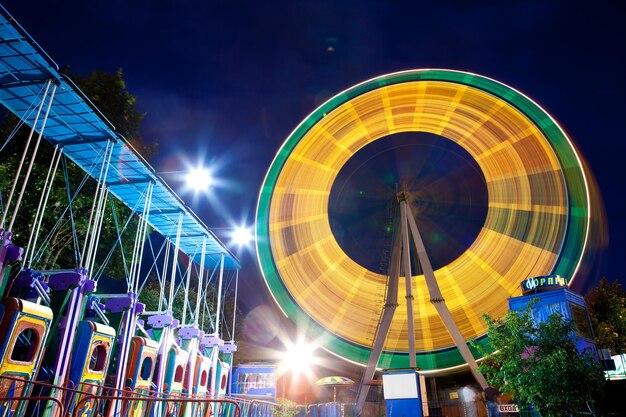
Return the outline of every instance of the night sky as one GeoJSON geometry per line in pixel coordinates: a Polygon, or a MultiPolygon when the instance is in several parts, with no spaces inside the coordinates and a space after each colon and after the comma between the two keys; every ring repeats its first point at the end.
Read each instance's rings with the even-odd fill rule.
{"type": "MultiPolygon", "coordinates": [[[[212,197],[180,194],[210,227],[224,227],[244,221],[252,225],[259,186],[278,148],[299,122],[329,97],[357,83],[389,72],[422,68],[447,68],[478,73],[502,82],[530,96],[556,118],[573,139],[596,176],[606,207],[610,237],[602,275],[626,282],[622,261],[626,247],[625,192],[626,139],[621,123],[625,118],[626,34],[626,13],[618,2],[595,1],[578,8],[568,1],[455,1],[449,2],[347,1],[282,1],[260,2],[221,1],[44,1],[13,0],[2,3],[60,66],[70,65],[73,72],[84,74],[96,69],[112,71],[122,67],[129,91],[137,96],[140,110],[147,113],[142,130],[143,139],[159,142],[159,154],[151,163],[159,170],[185,169],[183,164],[212,163],[222,181],[212,197]]],[[[244,302],[248,309],[269,299],[252,253],[241,253],[244,302]]]]}

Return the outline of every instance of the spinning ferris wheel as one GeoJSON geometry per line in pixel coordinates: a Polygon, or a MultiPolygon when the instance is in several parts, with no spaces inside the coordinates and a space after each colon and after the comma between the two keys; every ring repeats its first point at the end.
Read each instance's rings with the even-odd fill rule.
{"type": "Polygon", "coordinates": [[[436,306],[422,257],[407,270],[407,260],[393,259],[396,236],[413,221],[421,236],[441,297],[462,340],[487,344],[483,313],[500,318],[508,311],[507,298],[521,294],[520,283],[524,278],[553,274],[576,279],[589,232],[590,195],[582,163],[571,141],[552,117],[525,95],[496,81],[470,73],[442,70],[415,70],[386,75],[355,86],[335,96],[312,113],[289,136],[277,154],[267,174],[260,193],[257,211],[257,256],[268,287],[284,313],[297,322],[308,325],[330,351],[349,360],[366,364],[372,355],[388,297],[394,263],[400,267],[396,309],[381,347],[379,367],[398,368],[410,366],[413,356],[419,369],[441,372],[466,362],[444,317],[436,306]],[[414,320],[411,326],[406,315],[412,307],[414,320]]]}

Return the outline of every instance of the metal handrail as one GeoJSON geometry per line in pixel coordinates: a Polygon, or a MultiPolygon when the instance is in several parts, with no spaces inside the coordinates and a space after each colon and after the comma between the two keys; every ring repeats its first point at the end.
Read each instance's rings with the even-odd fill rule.
{"type": "Polygon", "coordinates": [[[79,401],[72,414],[72,417],[79,417],[78,413],[85,404],[90,401],[102,400],[111,401],[121,401],[122,403],[132,401],[136,401],[150,403],[166,403],[171,402],[199,404],[218,404],[222,403],[229,404],[233,404],[235,408],[235,417],[241,417],[241,410],[239,404],[233,400],[209,399],[176,398],[175,400],[169,398],[143,397],[113,396],[108,396],[100,395],[96,396],[92,395],[88,395],[79,401]]]}
{"type": "Polygon", "coordinates": [[[28,380],[21,378],[14,377],[10,375],[2,374],[4,375],[0,375],[0,380],[5,379],[19,382],[25,384],[29,384],[35,387],[40,387],[53,389],[75,393],[82,394],[86,394],[88,393],[78,390],[78,389],[55,385],[41,381],[32,380],[28,380]]]}
{"type": "Polygon", "coordinates": [[[60,412],[59,416],[64,416],[65,410],[63,405],[59,399],[53,397],[41,396],[29,396],[27,397],[0,397],[0,403],[9,402],[9,403],[14,401],[18,402],[39,401],[51,401],[56,403],[59,408],[60,412]]]}

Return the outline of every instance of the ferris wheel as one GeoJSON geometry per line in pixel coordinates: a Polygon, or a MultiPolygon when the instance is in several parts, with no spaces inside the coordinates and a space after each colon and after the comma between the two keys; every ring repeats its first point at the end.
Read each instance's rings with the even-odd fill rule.
{"type": "MultiPolygon", "coordinates": [[[[270,291],[284,313],[299,324],[306,325],[328,350],[350,361],[365,364],[370,358],[388,293],[390,261],[393,255],[393,240],[399,224],[399,194],[421,234],[443,300],[463,340],[488,344],[483,313],[499,319],[508,311],[507,298],[521,294],[520,282],[527,277],[555,274],[575,280],[585,250],[590,226],[590,196],[583,165],[571,141],[553,118],[528,97],[510,87],[483,76],[450,70],[412,70],[383,76],[364,82],[336,95],[310,114],[284,142],[268,171],[259,196],[257,211],[257,251],[259,264],[270,291]]],[[[385,338],[378,366],[384,368],[409,367],[412,355],[420,369],[443,372],[466,362],[433,302],[421,262],[412,266],[410,286],[399,285],[397,299],[412,298],[415,322],[409,327],[406,304],[400,301],[385,338]],[[415,356],[410,354],[409,339],[414,339],[415,356]]]]}

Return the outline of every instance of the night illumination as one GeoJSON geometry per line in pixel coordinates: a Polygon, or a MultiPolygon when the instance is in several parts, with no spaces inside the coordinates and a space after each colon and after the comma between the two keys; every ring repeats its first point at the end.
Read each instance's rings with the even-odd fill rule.
{"type": "Polygon", "coordinates": [[[210,188],[214,181],[209,170],[206,168],[194,168],[187,173],[185,178],[186,180],[187,186],[196,191],[205,191],[210,188]]]}
{"type": "Polygon", "coordinates": [[[253,231],[252,231],[251,227],[243,226],[238,226],[233,229],[231,236],[231,243],[240,247],[244,246],[248,246],[254,239],[253,231]]]}
{"type": "Polygon", "coordinates": [[[315,352],[318,347],[316,344],[308,343],[300,339],[297,343],[289,342],[285,343],[286,350],[283,355],[283,360],[282,364],[284,367],[284,372],[292,372],[294,375],[299,374],[309,375],[311,372],[311,368],[316,362],[315,352]]]}
{"type": "MultiPolygon", "coordinates": [[[[289,137],[279,152],[265,179],[257,208],[257,248],[260,265],[269,288],[283,311],[296,322],[312,322],[311,327],[331,339],[325,347],[342,357],[362,363],[367,361],[384,300],[386,277],[365,269],[348,256],[338,244],[329,225],[328,210],[330,190],[342,166],[357,152],[371,142],[400,132],[427,132],[451,140],[468,152],[480,168],[485,179],[489,197],[487,217],[472,244],[458,258],[436,270],[435,274],[449,308],[464,338],[487,343],[482,313],[500,318],[507,310],[507,298],[521,294],[520,281],[528,277],[555,274],[574,278],[584,252],[589,226],[589,195],[585,175],[576,151],[564,132],[547,113],[524,95],[498,82],[472,74],[445,70],[419,70],[393,74],[365,82],[332,98],[309,116],[289,137]]],[[[426,370],[450,368],[464,363],[429,299],[423,277],[416,277],[413,291],[416,312],[415,325],[419,367],[426,370]]],[[[402,367],[408,365],[406,305],[402,303],[396,310],[380,365],[384,367],[402,367]]],[[[405,298],[403,284],[398,299],[405,298]]]]}

